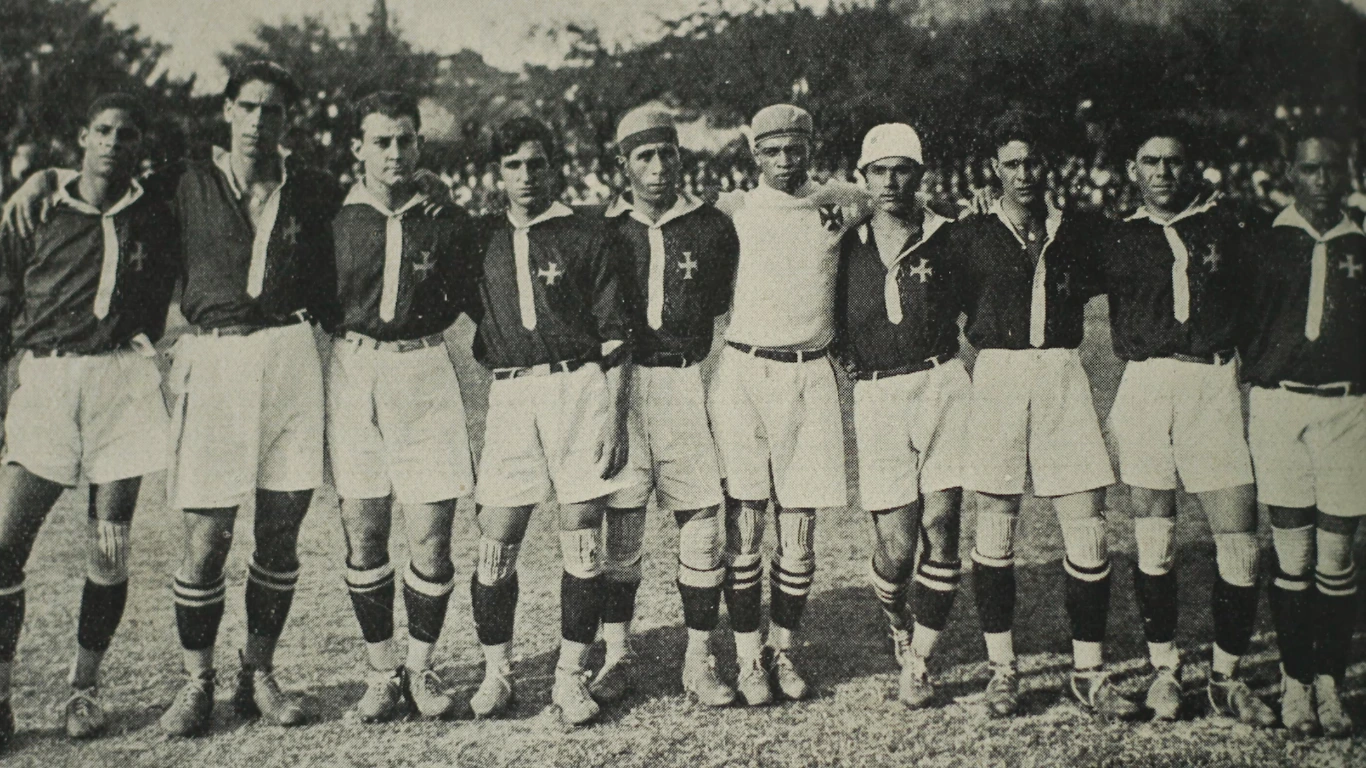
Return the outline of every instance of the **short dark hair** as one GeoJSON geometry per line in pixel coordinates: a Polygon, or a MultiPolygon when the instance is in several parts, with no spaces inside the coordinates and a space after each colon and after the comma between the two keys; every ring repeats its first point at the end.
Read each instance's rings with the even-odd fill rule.
{"type": "Polygon", "coordinates": [[[366,117],[377,113],[395,119],[402,117],[408,117],[412,119],[415,132],[421,130],[421,120],[417,99],[404,93],[393,91],[377,91],[361,99],[353,109],[354,122],[353,127],[355,137],[362,137],[362,126],[366,117]]]}
{"type": "Polygon", "coordinates": [[[1337,145],[1340,151],[1345,152],[1349,146],[1349,133],[1339,121],[1325,117],[1314,116],[1306,118],[1298,123],[1292,128],[1287,146],[1290,157],[1294,157],[1299,145],[1310,140],[1317,139],[1330,141],[1337,145]]]}
{"type": "Polygon", "coordinates": [[[278,64],[265,60],[256,60],[246,64],[232,74],[223,92],[224,97],[229,100],[235,100],[246,83],[253,81],[258,81],[276,86],[282,93],[288,106],[298,101],[302,93],[301,88],[294,76],[286,69],[278,64]]]}
{"type": "Polygon", "coordinates": [[[1151,114],[1137,120],[1121,133],[1122,141],[1120,148],[1124,153],[1124,159],[1129,160],[1135,159],[1139,150],[1149,141],[1154,138],[1171,138],[1180,142],[1188,158],[1192,160],[1202,156],[1205,148],[1199,131],[1193,123],[1176,115],[1166,114],[1151,114]]]}
{"type": "Polygon", "coordinates": [[[490,151],[494,160],[498,161],[507,156],[515,154],[524,143],[531,142],[540,143],[548,158],[553,161],[556,157],[557,149],[554,133],[550,127],[538,119],[527,116],[518,116],[505,121],[493,132],[490,143],[490,151]]]}
{"type": "Polygon", "coordinates": [[[91,103],[86,111],[84,124],[87,128],[93,120],[100,114],[109,110],[120,110],[128,113],[140,131],[145,133],[148,129],[148,119],[146,110],[141,100],[131,94],[120,92],[112,92],[98,95],[91,103]]]}
{"type": "Polygon", "coordinates": [[[1007,111],[991,121],[986,129],[986,136],[990,144],[989,149],[992,156],[1002,147],[1014,141],[1020,141],[1038,149],[1051,149],[1051,137],[1045,126],[1045,121],[1042,115],[1030,110],[1016,108],[1007,111]]]}

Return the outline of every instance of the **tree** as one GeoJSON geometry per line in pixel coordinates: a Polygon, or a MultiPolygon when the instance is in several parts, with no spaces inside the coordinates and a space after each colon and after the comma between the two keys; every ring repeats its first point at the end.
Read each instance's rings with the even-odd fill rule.
{"type": "Polygon", "coordinates": [[[287,144],[310,161],[340,173],[352,165],[347,146],[350,131],[347,105],[377,90],[398,90],[420,97],[430,94],[437,72],[438,58],[435,54],[415,51],[390,22],[384,0],[377,0],[364,28],[352,22],[344,35],[334,35],[318,16],[307,16],[296,22],[287,21],[277,26],[261,24],[254,31],[255,42],[237,44],[231,53],[220,55],[220,61],[230,72],[253,60],[268,59],[288,68],[303,86],[304,96],[293,112],[293,125],[287,144]]]}
{"type": "Polygon", "coordinates": [[[118,90],[142,95],[157,113],[188,102],[192,81],[173,81],[160,71],[161,58],[168,48],[141,35],[137,27],[119,28],[106,19],[107,11],[96,8],[96,0],[6,0],[0,4],[0,136],[8,146],[18,140],[69,141],[79,127],[88,104],[100,93],[118,90]]]}

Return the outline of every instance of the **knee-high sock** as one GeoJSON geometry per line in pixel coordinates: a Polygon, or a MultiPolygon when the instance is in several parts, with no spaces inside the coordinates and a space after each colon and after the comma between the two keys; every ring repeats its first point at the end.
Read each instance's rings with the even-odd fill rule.
{"type": "Polygon", "coordinates": [[[961,561],[939,562],[926,559],[922,561],[915,576],[914,609],[915,623],[936,632],[942,632],[946,627],[961,576],[961,561]]]}
{"type": "Polygon", "coordinates": [[[351,602],[365,641],[371,644],[384,642],[392,638],[394,631],[395,576],[392,564],[386,560],[383,564],[367,569],[357,569],[347,565],[346,582],[351,602]]]}
{"type": "Polygon", "coordinates": [[[203,651],[213,648],[224,611],[224,603],[226,591],[224,578],[221,574],[217,579],[202,583],[192,582],[176,577],[173,583],[173,589],[177,627],[182,648],[189,651],[203,651]]]}
{"type": "Polygon", "coordinates": [[[771,566],[771,594],[770,611],[772,624],[787,630],[797,630],[813,583],[815,567],[814,544],[814,514],[784,511],[777,515],[778,548],[771,566]]]}
{"type": "Polygon", "coordinates": [[[1149,646],[1151,660],[1155,666],[1172,666],[1176,660],[1170,657],[1175,656],[1174,642],[1178,618],[1177,576],[1173,569],[1173,532],[1174,522],[1171,518],[1153,517],[1139,517],[1134,523],[1138,555],[1133,571],[1134,586],[1145,638],[1149,646]]]}
{"type": "Polygon", "coordinates": [[[1315,660],[1313,622],[1315,610],[1315,601],[1312,587],[1313,577],[1309,570],[1313,560],[1315,527],[1311,525],[1293,529],[1273,528],[1273,540],[1278,562],[1278,572],[1269,590],[1270,603],[1282,665],[1286,675],[1301,682],[1311,682],[1315,673],[1315,660]]]}
{"type": "Polygon", "coordinates": [[[1107,623],[1110,587],[1110,571],[1105,536],[1105,520],[1100,517],[1063,521],[1062,528],[1067,554],[1064,564],[1066,579],[1065,604],[1071,626],[1077,668],[1086,668],[1100,664],[1099,644],[1103,642],[1107,623]],[[1084,659],[1081,650],[1090,647],[1094,656],[1084,659]]]}
{"type": "Polygon", "coordinates": [[[595,641],[602,613],[603,601],[599,532],[594,529],[560,531],[562,557],[564,568],[561,585],[561,627],[563,639],[586,645],[595,641]]]}
{"type": "Polygon", "coordinates": [[[645,509],[611,510],[604,515],[604,539],[605,560],[603,571],[603,606],[602,623],[623,624],[631,621],[635,613],[636,596],[642,577],[643,540],[646,518],[645,509]]]}
{"type": "Polygon", "coordinates": [[[450,594],[453,586],[453,570],[445,579],[429,576],[418,571],[410,562],[405,572],[403,592],[405,608],[408,618],[408,629],[410,637],[422,643],[433,644],[439,639],[445,621],[450,594]]]}
{"type": "Polygon", "coordinates": [[[679,534],[679,565],[677,581],[683,608],[685,626],[692,630],[713,631],[718,624],[721,587],[726,575],[723,552],[725,538],[722,520],[718,515],[704,518],[693,517],[683,525],[679,534]]]}
{"type": "Polygon", "coordinates": [[[1219,577],[1211,587],[1211,611],[1214,623],[1215,644],[1225,653],[1240,657],[1247,654],[1254,628],[1258,595],[1256,584],[1258,546],[1254,533],[1215,534],[1216,556],[1219,577]]]}
{"type": "Polygon", "coordinates": [[[104,653],[109,647],[123,616],[128,592],[128,583],[126,579],[115,584],[101,584],[87,578],[83,587],[77,634],[80,647],[96,653],[104,653]]]}
{"type": "Polygon", "coordinates": [[[900,630],[908,629],[911,622],[905,607],[905,598],[908,586],[906,581],[899,581],[886,577],[878,571],[875,557],[869,563],[869,576],[871,585],[885,616],[892,628],[900,630]]]}
{"type": "Polygon", "coordinates": [[[1352,559],[1351,542],[1348,537],[1321,531],[1318,535],[1318,563],[1315,574],[1316,590],[1316,610],[1314,620],[1316,661],[1315,674],[1328,675],[1341,682],[1345,674],[1358,609],[1356,567],[1352,559]]]}
{"type": "Polygon", "coordinates": [[[994,635],[1011,631],[1016,598],[1016,583],[1014,567],[1013,539],[1015,519],[1013,515],[994,513],[980,513],[977,518],[975,541],[973,553],[974,595],[983,634],[994,635]]]}
{"type": "Polygon", "coordinates": [[[14,658],[24,618],[26,605],[23,575],[21,570],[14,578],[5,580],[13,583],[0,585],[0,663],[10,663],[14,658]]]}
{"type": "Polygon", "coordinates": [[[262,566],[254,554],[248,568],[245,603],[248,632],[259,637],[277,638],[281,635],[291,607],[299,570],[285,571],[274,571],[262,566]]]}
{"type": "Polygon", "coordinates": [[[763,512],[740,504],[738,510],[733,510],[727,520],[726,558],[727,570],[724,592],[732,631],[739,633],[750,633],[759,631],[762,615],[762,600],[760,580],[762,572],[761,556],[759,550],[762,537],[763,512]]]}
{"type": "Polygon", "coordinates": [[[496,646],[509,643],[513,637],[515,614],[519,596],[519,585],[516,566],[519,550],[519,544],[502,542],[484,537],[479,540],[479,558],[471,585],[472,608],[476,632],[482,646],[496,646]]]}

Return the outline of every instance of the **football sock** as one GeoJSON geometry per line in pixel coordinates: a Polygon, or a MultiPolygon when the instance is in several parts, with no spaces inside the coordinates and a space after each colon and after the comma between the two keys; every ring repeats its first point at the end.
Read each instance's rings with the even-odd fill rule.
{"type": "Polygon", "coordinates": [[[770,618],[773,625],[786,630],[794,630],[798,628],[814,578],[815,565],[814,546],[815,517],[811,512],[782,509],[777,515],[778,546],[770,566],[771,586],[770,618]]]}
{"type": "Polygon", "coordinates": [[[609,662],[621,658],[626,655],[629,650],[630,622],[609,622],[604,621],[602,625],[602,633],[605,645],[605,660],[609,662]]]}
{"type": "Polygon", "coordinates": [[[505,645],[512,640],[515,616],[519,595],[519,583],[516,567],[519,545],[481,537],[479,544],[479,557],[475,573],[471,581],[471,595],[474,620],[479,641],[484,647],[505,645]]]}
{"type": "Polygon", "coordinates": [[[581,670],[585,668],[587,657],[591,644],[583,643],[562,637],[559,656],[557,662],[556,669],[557,673],[563,671],[569,672],[581,670]]]}
{"type": "Polygon", "coordinates": [[[716,628],[719,620],[719,606],[722,586],[727,576],[723,556],[725,537],[722,518],[716,514],[709,517],[693,516],[680,527],[677,584],[683,608],[685,627],[707,633],[716,628]]]}
{"type": "Polygon", "coordinates": [[[208,652],[213,649],[223,614],[226,589],[224,577],[220,575],[217,579],[204,583],[198,583],[184,580],[178,576],[173,580],[173,590],[177,627],[181,645],[184,650],[194,652],[208,652]]]}
{"type": "Polygon", "coordinates": [[[602,574],[604,636],[608,645],[609,659],[615,651],[618,655],[625,652],[624,646],[615,642],[619,630],[629,631],[629,625],[635,611],[636,595],[642,576],[642,561],[644,530],[646,519],[645,508],[634,509],[608,510],[604,516],[603,538],[604,560],[602,574]],[[621,625],[610,632],[605,628],[610,625],[621,625]]]}
{"type": "Polygon", "coordinates": [[[758,631],[748,632],[735,631],[734,637],[737,659],[741,661],[751,661],[760,657],[762,649],[763,639],[758,631]]]}
{"type": "Polygon", "coordinates": [[[1015,657],[1011,631],[1016,599],[1016,583],[1013,552],[1014,516],[996,513],[982,513],[977,516],[975,545],[973,552],[974,597],[981,627],[986,642],[989,660],[996,664],[1014,663],[1015,657]]]}
{"type": "Polygon", "coordinates": [[[1172,569],[1173,561],[1172,553],[1174,521],[1170,518],[1154,517],[1141,517],[1134,520],[1135,534],[1138,547],[1138,557],[1133,570],[1133,577],[1137,603],[1152,665],[1157,668],[1165,667],[1174,668],[1178,659],[1174,644],[1178,618],[1177,575],[1172,569]]]}
{"type": "Polygon", "coordinates": [[[884,615],[892,627],[896,629],[906,629],[910,623],[905,613],[904,605],[907,586],[904,582],[898,582],[883,576],[878,571],[875,557],[870,562],[869,574],[870,582],[884,615]]]}
{"type": "Polygon", "coordinates": [[[794,644],[794,630],[778,625],[774,624],[770,629],[768,640],[769,646],[776,650],[786,651],[791,649],[794,644]]]}
{"type": "Polygon", "coordinates": [[[297,568],[291,571],[273,571],[260,564],[259,554],[254,554],[249,564],[245,600],[245,609],[248,633],[261,638],[275,639],[281,635],[291,607],[299,572],[297,568]]]}
{"type": "Polygon", "coordinates": [[[1221,652],[1233,659],[1232,664],[1248,652],[1255,624],[1258,595],[1256,584],[1256,566],[1259,548],[1253,533],[1226,533],[1215,535],[1217,563],[1219,578],[1214,581],[1211,591],[1211,610],[1213,619],[1216,656],[1221,652]]]}
{"type": "Polygon", "coordinates": [[[410,562],[405,570],[403,594],[410,639],[429,645],[435,643],[439,638],[445,621],[450,594],[453,586],[453,568],[447,563],[447,573],[444,578],[421,573],[410,562]]]}
{"type": "Polygon", "coordinates": [[[386,643],[392,638],[394,631],[395,574],[392,564],[387,560],[383,563],[371,568],[359,569],[347,564],[345,579],[349,596],[364,640],[371,645],[386,643]]]}
{"type": "Polygon", "coordinates": [[[1315,673],[1313,620],[1315,611],[1314,590],[1310,587],[1314,580],[1309,570],[1313,557],[1315,543],[1314,536],[1315,527],[1311,525],[1293,529],[1273,528],[1273,542],[1277,557],[1277,574],[1268,591],[1269,600],[1283,669],[1287,676],[1303,683],[1311,683],[1315,673]]]}
{"type": "Polygon", "coordinates": [[[77,634],[79,647],[102,655],[109,647],[123,616],[128,592],[127,580],[111,585],[99,584],[87,578],[83,587],[77,634]]]}
{"type": "Polygon", "coordinates": [[[961,575],[961,562],[938,562],[927,559],[921,562],[915,577],[914,614],[917,625],[931,629],[941,633],[947,625],[961,575]]]}
{"type": "Polygon", "coordinates": [[[490,645],[481,645],[487,669],[510,669],[511,665],[510,642],[490,645]]]}
{"type": "Polygon", "coordinates": [[[687,645],[685,651],[685,658],[703,660],[709,653],[710,631],[688,628],[687,633],[687,645]]]}
{"type": "Polygon", "coordinates": [[[17,644],[24,619],[26,603],[23,577],[21,573],[16,579],[11,579],[13,583],[0,586],[0,664],[8,664],[13,661],[17,648],[17,644]]]}
{"type": "Polygon", "coordinates": [[[1106,548],[1103,517],[1066,520],[1061,526],[1067,553],[1063,566],[1066,574],[1065,605],[1069,618],[1078,668],[1088,668],[1099,664],[1099,644],[1103,642],[1106,628],[1110,588],[1110,572],[1106,548]],[[1094,658],[1097,663],[1083,663],[1094,658]]]}
{"type": "Polygon", "coordinates": [[[1232,654],[1215,644],[1212,653],[1211,670],[1212,674],[1221,675],[1226,678],[1232,678],[1236,673],[1240,656],[1232,654]]]}
{"type": "Polygon", "coordinates": [[[1315,673],[1323,675],[1329,675],[1341,683],[1346,670],[1357,613],[1356,569],[1350,561],[1344,571],[1325,571],[1326,564],[1321,563],[1315,575],[1316,587],[1316,611],[1314,617],[1316,656],[1315,673]]]}
{"type": "Polygon", "coordinates": [[[762,598],[760,587],[761,567],[761,555],[757,553],[730,553],[730,561],[725,584],[725,597],[732,629],[736,634],[757,632],[760,626],[762,598]]]}
{"type": "Polygon", "coordinates": [[[999,632],[990,632],[984,633],[984,639],[987,651],[989,663],[1001,665],[1012,664],[1016,661],[1016,657],[1013,645],[1013,634],[1011,629],[999,632]]]}
{"type": "Polygon", "coordinates": [[[602,612],[603,600],[602,582],[597,530],[591,529],[560,531],[561,552],[564,567],[561,584],[561,635],[564,640],[589,646],[595,641],[602,612]]]}

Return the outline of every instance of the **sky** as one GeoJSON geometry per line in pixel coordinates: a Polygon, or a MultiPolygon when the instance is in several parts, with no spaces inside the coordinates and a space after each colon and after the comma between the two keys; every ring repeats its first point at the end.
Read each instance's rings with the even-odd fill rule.
{"type": "MultiPolygon", "coordinates": [[[[649,38],[657,27],[655,17],[675,18],[697,8],[700,0],[388,0],[389,13],[407,39],[421,49],[447,55],[466,47],[481,53],[489,64],[515,72],[525,63],[554,63],[560,59],[556,48],[546,40],[528,35],[533,25],[552,26],[568,21],[586,22],[600,29],[608,40],[649,38]]],[[[139,25],[147,36],[173,46],[165,64],[173,75],[197,74],[197,92],[217,92],[228,77],[218,63],[217,54],[230,49],[234,42],[250,40],[256,22],[277,23],[282,19],[318,15],[336,28],[344,28],[348,21],[364,22],[374,0],[101,0],[112,21],[121,25],[139,25]]],[[[1366,11],[1366,0],[1344,0],[1358,9],[1366,11]]],[[[825,6],[826,0],[802,0],[804,5],[825,6]]]]}
{"type": "MultiPolygon", "coordinates": [[[[404,37],[421,49],[447,55],[466,47],[480,52],[491,65],[510,70],[519,70],[524,63],[551,63],[559,59],[553,46],[543,39],[534,40],[528,35],[532,26],[568,21],[591,22],[610,39],[647,35],[656,26],[651,14],[677,18],[698,6],[696,0],[387,0],[391,20],[399,26],[404,37]]],[[[374,0],[103,0],[112,21],[120,25],[138,25],[147,36],[173,46],[165,62],[172,75],[198,74],[197,91],[219,91],[228,77],[217,61],[217,53],[229,50],[234,42],[250,40],[256,22],[277,23],[283,18],[298,19],[306,15],[319,15],[335,28],[343,28],[352,19],[363,24],[374,0]]]]}

